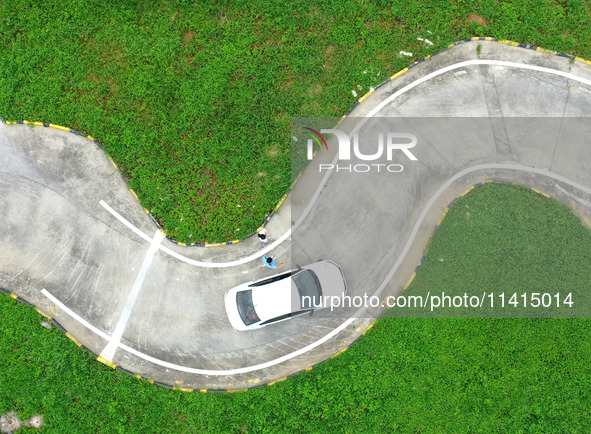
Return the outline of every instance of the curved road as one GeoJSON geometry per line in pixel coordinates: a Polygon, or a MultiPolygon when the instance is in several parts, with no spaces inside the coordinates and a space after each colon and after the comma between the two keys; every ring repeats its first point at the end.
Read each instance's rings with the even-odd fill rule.
{"type": "Polygon", "coordinates": [[[419,141],[411,150],[416,162],[401,153],[394,158],[405,167],[401,173],[377,172],[318,171],[318,163],[337,165],[335,145],[318,153],[268,227],[275,238],[270,246],[263,246],[254,237],[236,245],[204,249],[178,246],[165,239],[131,193],[108,158],[91,140],[66,132],[39,126],[11,125],[0,128],[0,259],[0,286],[30,302],[54,318],[80,342],[105,361],[148,378],[179,387],[227,389],[248,387],[276,380],[325,360],[357,339],[382,310],[343,309],[335,313],[323,312],[252,332],[238,333],[231,328],[223,308],[223,292],[241,282],[273,273],[262,266],[260,257],[269,250],[288,263],[304,263],[324,258],[333,260],[343,266],[351,295],[396,295],[410,278],[446,206],[468,187],[488,179],[520,183],[541,189],[570,206],[584,219],[591,215],[591,132],[577,118],[591,114],[591,69],[587,64],[546,53],[481,40],[458,45],[421,63],[380,87],[359,104],[342,125],[370,138],[376,124],[415,133],[419,141]]]}

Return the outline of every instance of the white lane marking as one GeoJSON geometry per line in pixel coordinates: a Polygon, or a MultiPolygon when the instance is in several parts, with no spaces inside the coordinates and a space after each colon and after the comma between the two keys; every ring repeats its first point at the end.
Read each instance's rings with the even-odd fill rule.
{"type": "Polygon", "coordinates": [[[44,295],[63,311],[88,329],[102,338],[106,340],[110,340],[110,336],[105,333],[94,326],[74,312],[50,293],[44,288],[43,288],[41,292],[44,295]]]}
{"type": "MultiPolygon", "coordinates": [[[[470,173],[481,170],[492,169],[498,169],[518,171],[534,173],[551,178],[569,185],[586,193],[591,195],[591,189],[568,179],[560,175],[544,170],[516,164],[496,164],[492,163],[474,166],[463,170],[453,176],[440,187],[434,194],[424,208],[416,222],[409,238],[397,260],[373,295],[379,296],[393,276],[411,247],[422,223],[433,204],[447,188],[460,178],[470,173]]],[[[360,316],[366,309],[362,308],[355,313],[354,317],[360,316]]]]}
{"type": "MultiPolygon", "coordinates": [[[[241,259],[222,263],[202,262],[184,256],[160,244],[158,248],[173,257],[189,264],[206,268],[224,268],[244,264],[259,258],[284,241],[291,235],[291,227],[286,233],[269,245],[253,254],[241,259]]],[[[98,203],[102,206],[118,220],[135,233],[148,242],[152,242],[152,238],[151,238],[135,226],[116,211],[105,202],[102,200],[98,203]]]]}
{"type": "Polygon", "coordinates": [[[402,88],[384,100],[373,109],[365,116],[363,121],[358,124],[351,134],[353,136],[363,124],[368,121],[365,119],[373,116],[394,99],[411,89],[435,77],[450,71],[473,65],[492,65],[518,68],[530,70],[557,75],[566,78],[581,82],[591,87],[591,80],[579,77],[573,74],[545,67],[498,60],[470,60],[447,66],[422,77],[402,88]]]}
{"type": "MultiPolygon", "coordinates": [[[[212,370],[193,368],[183,366],[161,360],[143,353],[118,341],[117,347],[145,360],[160,366],[184,372],[205,375],[233,375],[250,372],[256,370],[267,368],[302,354],[318,346],[327,341],[353,322],[355,318],[351,318],[319,340],[301,349],[271,361],[247,367],[228,370],[212,370]]],[[[92,325],[75,313],[46,290],[43,288],[42,293],[54,303],[58,307],[86,327],[106,340],[112,341],[112,338],[92,325]]]]}
{"type": "MultiPolygon", "coordinates": [[[[299,350],[265,363],[248,367],[241,368],[229,371],[217,370],[198,370],[173,364],[154,358],[120,343],[121,348],[155,364],[189,372],[200,373],[205,372],[209,375],[227,375],[226,372],[239,373],[245,373],[272,366],[295,357],[316,347],[325,342],[354,321],[354,316],[346,321],[334,330],[319,340],[299,350]]],[[[510,62],[487,60],[472,60],[452,65],[433,72],[400,89],[381,103],[369,113],[367,117],[373,116],[389,102],[418,85],[443,73],[456,69],[472,65],[487,64],[520,68],[549,73],[561,76],[581,82],[591,86],[591,80],[584,79],[564,72],[547,68],[510,62]]],[[[488,164],[466,169],[453,176],[434,195],[424,209],[419,218],[402,253],[374,294],[377,295],[381,293],[398,268],[414,239],[421,223],[428,211],[439,195],[457,179],[472,171],[488,168],[503,168],[510,169],[511,165],[500,165],[488,164]]],[[[525,166],[513,165],[513,170],[522,170],[542,174],[566,183],[585,192],[589,193],[591,190],[581,185],[559,175],[525,166]]],[[[164,248],[162,250],[183,261],[197,265],[214,266],[207,263],[200,263],[164,248]]],[[[328,172],[318,187],[311,202],[315,201],[327,180],[328,172]]],[[[265,252],[288,237],[291,233],[291,229],[270,247],[265,252]]],[[[297,222],[302,222],[305,215],[311,211],[311,205],[309,205],[297,222]]],[[[366,122],[365,118],[352,132],[351,137],[366,122]]],[[[77,320],[88,327],[93,327],[81,318],[77,316],[77,320]]],[[[338,161],[338,155],[333,160],[333,165],[338,161]]],[[[364,310],[360,308],[356,315],[364,310]]],[[[59,302],[54,298],[55,302],[59,302]]]]}
{"type": "Polygon", "coordinates": [[[303,354],[309,351],[327,341],[336,335],[355,320],[355,318],[350,318],[338,327],[325,336],[309,345],[298,350],[273,360],[259,364],[246,367],[226,370],[212,370],[192,368],[164,361],[150,356],[123,344],[120,345],[121,349],[129,352],[145,360],[160,366],[188,373],[219,376],[224,375],[234,375],[246,373],[267,368],[283,362],[303,354]]]}
{"type": "MultiPolygon", "coordinates": [[[[581,185],[562,176],[543,170],[520,165],[502,164],[482,164],[464,170],[453,176],[442,185],[431,198],[421,213],[404,248],[395,263],[372,296],[378,296],[388,284],[412,245],[420,227],[430,209],[434,203],[449,186],[463,176],[476,171],[490,169],[499,169],[521,171],[539,174],[567,184],[591,195],[591,189],[581,185]]],[[[362,307],[355,314],[329,333],[318,340],[300,349],[273,360],[255,365],[228,370],[210,370],[186,367],[152,357],[118,341],[117,346],[123,350],[154,364],[167,368],[189,373],[218,376],[242,374],[270,367],[303,354],[319,346],[336,335],[357,319],[366,310],[362,307]]],[[[62,303],[43,289],[42,292],[52,300],[59,307],[91,330],[101,334],[106,340],[113,340],[75,314],[62,303]]]]}
{"type": "Polygon", "coordinates": [[[145,240],[150,243],[152,242],[152,238],[151,238],[143,232],[137,228],[130,222],[123,217],[116,211],[105,202],[101,199],[98,203],[102,206],[118,220],[127,227],[139,236],[145,240]]]}
{"type": "MultiPolygon", "coordinates": [[[[553,74],[577,81],[591,86],[591,80],[579,77],[573,74],[544,67],[505,61],[489,60],[469,60],[445,67],[418,79],[395,92],[370,111],[356,126],[349,135],[353,137],[364,124],[379,111],[396,98],[423,83],[447,72],[475,65],[492,65],[525,69],[546,73],[553,74]]],[[[247,257],[238,260],[222,263],[214,263],[197,261],[180,254],[162,245],[161,250],[179,260],[196,266],[212,268],[224,268],[244,264],[259,258],[286,240],[291,234],[304,220],[310,212],[327,182],[332,171],[327,171],[319,184],[307,206],[294,225],[288,229],[284,235],[266,247],[247,257]]],[[[100,204],[125,225],[140,236],[150,242],[150,238],[101,200],[100,204]]],[[[338,160],[338,153],[331,162],[334,167],[338,160]]]]}
{"type": "Polygon", "coordinates": [[[144,280],[151,265],[153,257],[157,251],[164,236],[161,231],[157,230],[155,234],[135,281],[130,294],[128,296],[127,301],[122,311],[118,322],[111,338],[109,342],[99,356],[106,360],[112,362],[116,351],[120,343],[120,341],[138,296],[144,280]]]}

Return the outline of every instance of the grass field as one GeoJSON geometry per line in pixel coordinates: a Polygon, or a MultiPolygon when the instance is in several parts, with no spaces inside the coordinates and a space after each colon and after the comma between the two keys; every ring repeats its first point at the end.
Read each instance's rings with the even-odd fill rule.
{"type": "Polygon", "coordinates": [[[422,309],[392,310],[387,315],[396,315],[447,317],[546,317],[550,318],[591,317],[591,232],[568,208],[561,206],[526,187],[497,184],[488,184],[477,190],[477,194],[458,198],[443,222],[437,235],[430,243],[421,271],[406,292],[407,296],[423,294],[429,290],[438,295],[461,296],[465,294],[481,296],[486,291],[484,306],[490,306],[490,294],[496,303],[492,309],[448,308],[431,311],[422,309]],[[540,306],[532,308],[532,293],[550,294],[540,306]],[[523,294],[526,294],[527,309],[523,307],[523,294]],[[503,308],[499,295],[505,294],[503,308]],[[510,305],[513,294],[518,294],[510,305]]]}
{"type": "MultiPolygon", "coordinates": [[[[290,186],[289,118],[299,116],[341,116],[365,92],[405,66],[460,39],[481,36],[510,39],[591,59],[591,15],[587,1],[366,1],[216,2],[162,1],[158,2],[54,0],[39,2],[16,0],[0,4],[0,118],[50,122],[78,129],[96,137],[121,168],[131,187],[173,238],[183,242],[222,241],[244,237],[253,232],[290,186]]],[[[54,329],[49,331],[40,326],[41,317],[31,308],[0,295],[0,415],[15,409],[23,420],[35,412],[43,414],[48,432],[253,432],[266,431],[316,432],[329,430],[351,432],[589,432],[591,428],[591,348],[589,319],[383,319],[347,352],[303,374],[276,385],[234,394],[201,394],[167,390],[107,368],[54,329]]],[[[584,290],[589,288],[590,234],[566,208],[519,187],[487,186],[458,201],[433,239],[423,266],[409,291],[454,290],[479,288],[487,291],[556,288],[584,290]]]]}
{"type": "Polygon", "coordinates": [[[197,2],[187,1],[111,1],[49,0],[39,2],[16,0],[0,4],[0,115],[3,119],[49,122],[74,128],[96,137],[121,168],[130,185],[172,238],[185,242],[214,242],[246,237],[256,229],[290,186],[290,117],[342,116],[359,96],[415,60],[446,47],[449,43],[474,36],[487,36],[518,41],[591,58],[591,17],[587,1],[424,1],[321,1],[297,0],[288,2],[246,1],[197,2]]]}
{"type": "MultiPolygon", "coordinates": [[[[16,409],[22,420],[35,413],[42,413],[49,432],[193,432],[204,430],[215,432],[392,432],[588,432],[591,428],[591,347],[589,319],[382,319],[347,352],[285,382],[234,394],[210,394],[170,391],[105,367],[55,329],[49,331],[39,325],[43,318],[30,308],[5,296],[0,296],[0,414],[16,409]]],[[[516,262],[514,254],[493,253],[492,266],[507,269],[517,277],[549,279],[551,268],[564,272],[560,264],[576,261],[579,254],[591,251],[591,234],[566,207],[516,186],[486,185],[457,202],[434,237],[424,263],[410,291],[436,290],[449,279],[459,285],[469,285],[473,270],[485,266],[480,257],[491,254],[490,246],[516,239],[512,245],[533,242],[535,250],[554,245],[565,253],[546,269],[540,269],[534,254],[516,262]],[[446,261],[439,262],[439,245],[446,244],[446,261]],[[463,242],[454,242],[458,231],[464,235],[463,242]],[[545,225],[549,216],[557,220],[555,225],[545,225]],[[466,208],[473,210],[468,220],[466,208]],[[534,231],[538,240],[529,239],[534,231]],[[542,232],[533,229],[547,226],[542,232]]],[[[588,287],[591,272],[588,260],[576,276],[561,274],[567,288],[588,287]]],[[[486,278],[478,283],[483,291],[497,290],[503,278],[486,278]]],[[[528,280],[517,280],[510,288],[527,285],[528,280]]]]}

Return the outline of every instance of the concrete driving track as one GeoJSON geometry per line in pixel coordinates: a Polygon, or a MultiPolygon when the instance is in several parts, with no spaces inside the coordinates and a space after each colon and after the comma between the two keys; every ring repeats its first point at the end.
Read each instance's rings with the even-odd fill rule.
{"type": "MultiPolygon", "coordinates": [[[[379,293],[380,297],[398,293],[412,274],[446,206],[468,187],[488,179],[522,183],[546,192],[575,209],[582,216],[591,216],[591,131],[571,130],[567,118],[591,114],[591,67],[582,62],[547,53],[486,41],[463,43],[422,62],[380,87],[355,108],[349,117],[488,117],[488,139],[477,143],[469,136],[454,142],[442,140],[439,131],[422,129],[419,143],[413,150],[418,159],[392,178],[383,173],[360,178],[343,173],[321,174],[311,164],[268,227],[275,241],[266,247],[252,237],[239,244],[212,248],[181,247],[165,239],[126,186],[111,161],[93,141],[71,133],[41,126],[9,125],[0,128],[0,285],[56,319],[69,333],[103,360],[158,382],[190,389],[228,389],[249,387],[279,379],[325,360],[357,339],[380,311],[360,314],[344,309],[338,316],[322,313],[251,332],[234,332],[223,308],[223,292],[239,283],[273,273],[261,266],[261,255],[268,250],[286,262],[331,259],[343,266],[351,295],[379,293]],[[522,116],[557,118],[551,129],[533,125],[530,132],[513,126],[503,118],[522,116]],[[317,222],[334,222],[318,228],[317,222]],[[293,220],[298,228],[291,234],[293,220]]],[[[319,152],[314,161],[334,161],[335,146],[328,152],[319,152]]]]}

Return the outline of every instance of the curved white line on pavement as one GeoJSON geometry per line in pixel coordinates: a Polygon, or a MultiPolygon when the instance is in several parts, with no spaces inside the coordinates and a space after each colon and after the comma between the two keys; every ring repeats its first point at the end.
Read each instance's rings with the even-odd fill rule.
{"type": "MultiPolygon", "coordinates": [[[[547,171],[526,166],[506,164],[483,164],[466,169],[453,176],[440,187],[427,204],[420,215],[402,252],[393,266],[373,295],[378,296],[383,290],[398,268],[413,242],[421,224],[432,205],[437,199],[453,182],[471,172],[488,169],[501,169],[521,171],[543,175],[565,183],[591,195],[591,189],[583,186],[560,175],[547,171]]],[[[354,317],[350,318],[325,336],[301,349],[264,363],[231,370],[208,370],[191,368],[157,359],[123,344],[118,347],[157,365],[185,372],[198,374],[219,376],[241,374],[267,368],[301,355],[317,347],[337,334],[353,322],[358,314],[362,313],[366,310],[362,308],[356,312],[354,317]]],[[[369,113],[366,117],[372,117],[387,104],[397,97],[426,81],[444,73],[467,66],[482,64],[513,67],[553,74],[578,81],[591,86],[591,80],[578,77],[572,74],[548,68],[503,61],[485,60],[471,60],[448,66],[429,74],[402,88],[387,98],[369,113]]],[[[317,198],[328,179],[329,171],[323,178],[312,198],[311,202],[312,205],[317,198]]],[[[168,254],[174,253],[174,257],[188,263],[198,262],[165,248],[168,254]]],[[[281,241],[285,240],[291,233],[291,229],[267,249],[270,249],[281,241]]],[[[297,222],[300,223],[311,210],[310,203],[297,222]]],[[[97,329],[75,314],[75,318],[87,327],[97,329]]],[[[64,305],[51,295],[53,302],[67,309],[64,305]]],[[[353,131],[352,136],[367,120],[363,120],[353,131]]],[[[338,155],[333,160],[333,165],[338,161],[338,155]]],[[[210,266],[230,266],[222,264],[209,265],[210,266]]]]}
{"type": "MultiPolygon", "coordinates": [[[[206,268],[221,268],[234,266],[243,264],[259,258],[284,241],[291,235],[291,228],[281,237],[266,247],[253,254],[241,259],[222,263],[201,262],[184,256],[160,244],[158,245],[158,249],[168,254],[173,257],[189,264],[206,268]]],[[[150,237],[126,219],[105,202],[102,200],[98,202],[102,206],[119,221],[143,239],[149,243],[153,243],[153,238],[150,237]]]]}
{"type": "MultiPolygon", "coordinates": [[[[539,174],[564,183],[591,195],[591,189],[552,172],[516,164],[482,164],[465,169],[457,173],[444,183],[434,194],[424,208],[416,222],[406,244],[395,263],[372,296],[379,296],[399,267],[412,245],[420,227],[435,201],[458,179],[470,173],[482,170],[493,169],[511,170],[539,174]]],[[[214,376],[242,374],[264,369],[286,361],[303,354],[319,346],[338,334],[357,319],[361,317],[365,309],[361,308],[350,318],[322,338],[298,350],[267,362],[246,367],[227,370],[210,370],[186,367],[158,359],[143,353],[127,345],[119,343],[118,347],[142,359],[163,367],[189,373],[214,376]]],[[[52,300],[58,306],[94,332],[108,340],[112,339],[78,316],[52,295],[43,289],[42,293],[52,300]]]]}
{"type": "MultiPolygon", "coordinates": [[[[433,78],[450,71],[461,68],[474,65],[490,65],[517,68],[552,74],[577,81],[587,85],[591,87],[591,80],[580,77],[573,74],[545,67],[518,63],[506,61],[492,60],[470,60],[447,66],[422,77],[402,88],[387,98],[379,104],[364,117],[368,118],[373,116],[394,99],[411,89],[433,78]]],[[[352,135],[367,121],[363,119],[353,131],[352,135]]]]}
{"type": "Polygon", "coordinates": [[[109,336],[94,326],[74,312],[55,297],[44,288],[40,292],[66,313],[81,324],[97,335],[106,340],[110,340],[109,336]]]}
{"type": "MultiPolygon", "coordinates": [[[[373,117],[379,111],[396,98],[417,86],[442,74],[465,67],[477,65],[490,65],[517,68],[552,74],[583,83],[591,87],[591,80],[580,77],[570,73],[544,67],[513,62],[493,60],[479,60],[466,61],[447,66],[424,76],[398,90],[379,104],[364,117],[350,133],[351,138],[367,122],[367,118],[373,117]]],[[[281,237],[269,245],[253,254],[241,259],[222,263],[215,263],[198,261],[187,257],[164,246],[159,247],[162,251],[179,260],[195,266],[211,268],[225,268],[244,264],[259,258],[286,240],[296,228],[300,225],[310,212],[333,170],[328,170],[319,184],[307,206],[294,225],[287,230],[281,237]]],[[[135,227],[105,203],[101,201],[102,205],[119,220],[146,241],[151,242],[151,238],[135,227]]],[[[334,167],[338,160],[338,153],[331,162],[334,167]]]]}
{"type": "Polygon", "coordinates": [[[320,345],[335,336],[355,320],[355,318],[350,318],[338,327],[322,338],[314,343],[303,348],[268,362],[263,363],[247,367],[227,370],[210,370],[186,367],[154,358],[128,346],[122,343],[119,348],[125,350],[145,360],[160,366],[188,373],[219,376],[224,375],[233,375],[242,374],[268,368],[303,354],[320,345]]]}
{"type": "Polygon", "coordinates": [[[139,236],[146,241],[151,244],[153,242],[153,238],[150,237],[142,231],[133,225],[133,224],[123,217],[103,200],[100,200],[99,203],[102,206],[111,214],[124,225],[139,236]]]}
{"type": "Polygon", "coordinates": [[[192,265],[209,268],[222,268],[235,266],[244,264],[254,260],[259,259],[265,254],[287,239],[291,234],[291,228],[283,236],[264,248],[242,259],[221,263],[200,262],[184,256],[176,252],[165,246],[161,246],[159,249],[177,259],[192,265]]]}
{"type": "MultiPolygon", "coordinates": [[[[210,370],[186,367],[158,359],[143,353],[127,345],[120,342],[116,343],[117,348],[124,350],[142,359],[163,367],[189,373],[205,375],[236,375],[270,367],[274,365],[288,360],[304,353],[327,341],[353,322],[356,318],[351,318],[318,341],[301,349],[281,357],[268,362],[244,368],[240,368],[228,370],[210,370]]],[[[110,342],[114,342],[112,337],[103,332],[82,318],[45,289],[40,291],[59,308],[81,324],[102,338],[110,342]]]]}
{"type": "MultiPolygon", "coordinates": [[[[379,296],[393,276],[402,262],[412,245],[420,227],[431,207],[444,191],[460,178],[470,173],[481,170],[492,169],[512,170],[538,174],[564,183],[591,195],[591,189],[568,179],[562,176],[545,170],[517,164],[492,164],[483,164],[475,166],[462,170],[452,177],[441,186],[430,199],[417,220],[409,238],[397,260],[383,281],[373,295],[379,296]]],[[[357,316],[366,310],[361,307],[354,316],[357,316]]]]}

